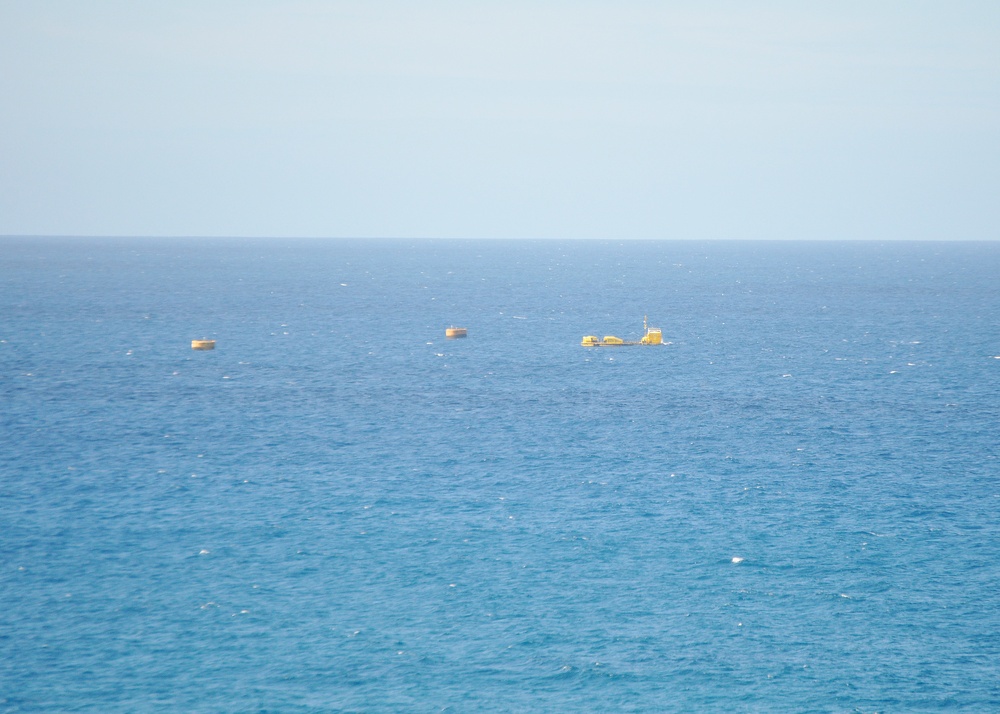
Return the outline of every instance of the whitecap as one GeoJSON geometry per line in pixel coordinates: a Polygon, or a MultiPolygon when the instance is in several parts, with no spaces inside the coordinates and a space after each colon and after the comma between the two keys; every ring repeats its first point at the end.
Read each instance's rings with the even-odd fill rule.
{"type": "Polygon", "coordinates": [[[738,564],[743,562],[745,558],[737,556],[732,558],[731,561],[734,564],[738,564]]]}

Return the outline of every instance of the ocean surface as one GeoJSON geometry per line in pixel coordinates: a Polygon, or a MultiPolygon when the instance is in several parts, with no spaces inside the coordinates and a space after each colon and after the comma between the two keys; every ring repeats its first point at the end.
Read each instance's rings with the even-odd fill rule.
{"type": "Polygon", "coordinates": [[[1000,243],[383,241],[5,238],[0,250],[0,712],[1000,712],[1000,243]],[[639,338],[645,314],[669,344],[658,347],[582,348],[583,334],[639,338]],[[191,351],[198,337],[218,340],[214,352],[191,351]],[[469,328],[465,341],[443,338],[451,325],[469,328]]]}

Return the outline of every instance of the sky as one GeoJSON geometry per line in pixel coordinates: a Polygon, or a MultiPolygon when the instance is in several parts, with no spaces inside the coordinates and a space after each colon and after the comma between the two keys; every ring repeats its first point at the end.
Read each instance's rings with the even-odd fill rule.
{"type": "Polygon", "coordinates": [[[333,1],[175,0],[165,3],[99,0],[0,0],[0,235],[867,240],[1000,240],[1000,1],[770,1],[522,0],[333,1]]]}

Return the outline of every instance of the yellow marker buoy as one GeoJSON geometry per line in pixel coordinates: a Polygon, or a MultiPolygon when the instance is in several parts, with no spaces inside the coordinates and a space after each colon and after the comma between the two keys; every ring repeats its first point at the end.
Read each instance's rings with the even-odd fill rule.
{"type": "Polygon", "coordinates": [[[467,337],[467,328],[461,328],[451,327],[446,329],[446,338],[452,339],[459,338],[463,338],[467,337]]]}
{"type": "Polygon", "coordinates": [[[192,340],[191,346],[193,350],[215,350],[215,340],[203,339],[201,340],[192,340]]]}

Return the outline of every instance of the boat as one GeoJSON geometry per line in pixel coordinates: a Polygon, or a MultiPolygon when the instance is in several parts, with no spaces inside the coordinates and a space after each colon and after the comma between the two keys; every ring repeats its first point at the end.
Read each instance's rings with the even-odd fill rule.
{"type": "Polygon", "coordinates": [[[662,329],[649,327],[647,317],[644,315],[644,335],[639,341],[627,341],[612,335],[606,335],[601,339],[594,335],[588,335],[583,337],[581,345],[585,347],[616,346],[643,345],[662,345],[662,329]]]}

